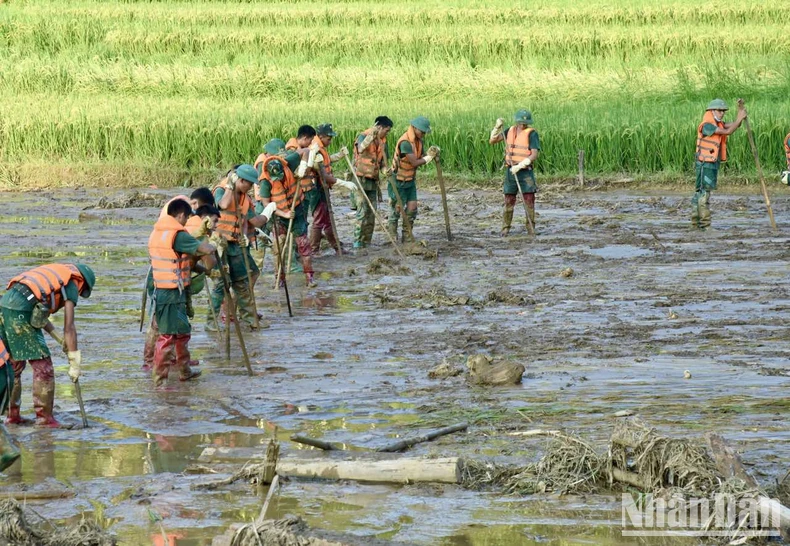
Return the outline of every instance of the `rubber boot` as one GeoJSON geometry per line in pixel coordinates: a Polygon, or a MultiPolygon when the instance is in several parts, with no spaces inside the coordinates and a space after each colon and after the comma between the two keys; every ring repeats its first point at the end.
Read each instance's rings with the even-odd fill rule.
{"type": "Polygon", "coordinates": [[[704,229],[711,227],[711,212],[709,207],[710,191],[701,192],[698,202],[699,218],[699,228],[704,229]]]}
{"type": "Polygon", "coordinates": [[[411,210],[407,209],[406,213],[406,217],[404,220],[404,224],[408,221],[408,228],[405,224],[402,230],[402,238],[403,242],[410,243],[416,242],[413,234],[414,224],[416,220],[417,214],[417,210],[411,210]]]}
{"type": "Polygon", "coordinates": [[[697,191],[692,197],[691,202],[691,223],[693,228],[700,228],[700,219],[699,200],[701,192],[697,191]]]}
{"type": "Polygon", "coordinates": [[[54,371],[51,358],[47,358],[34,360],[29,361],[33,372],[33,402],[36,415],[36,426],[56,427],[60,426],[53,414],[55,390],[55,386],[54,371]]]}
{"type": "Polygon", "coordinates": [[[155,349],[156,341],[159,335],[159,332],[155,317],[153,316],[146,333],[144,348],[144,361],[142,369],[149,372],[153,367],[155,349]]]}
{"type": "MultiPolygon", "coordinates": [[[[22,362],[20,371],[18,373],[15,377],[13,386],[10,393],[9,407],[6,422],[7,424],[20,425],[27,425],[32,424],[32,419],[23,418],[20,413],[22,384],[21,383],[21,374],[24,369],[24,362],[22,362]]],[[[15,371],[19,365],[14,361],[15,371]]]]}
{"type": "Polygon", "coordinates": [[[152,371],[152,376],[155,382],[156,387],[162,386],[167,381],[171,364],[175,361],[174,335],[168,335],[160,334],[156,341],[155,348],[154,363],[152,371]]]}
{"type": "Polygon", "coordinates": [[[188,343],[191,338],[191,334],[179,334],[174,336],[175,361],[175,365],[179,372],[179,381],[187,381],[198,377],[202,374],[200,371],[192,370],[190,366],[190,355],[188,347],[188,343]]]}
{"type": "Polygon", "coordinates": [[[397,240],[398,222],[399,224],[400,214],[394,206],[391,205],[389,215],[387,229],[391,236],[393,240],[397,240]]]}
{"type": "Polygon", "coordinates": [[[322,235],[321,230],[315,229],[311,225],[309,237],[311,249],[313,253],[319,252],[322,235]]]}
{"type": "Polygon", "coordinates": [[[530,236],[535,234],[535,212],[534,205],[528,203],[526,207],[528,217],[525,221],[527,230],[530,236]]]}
{"type": "Polygon", "coordinates": [[[20,452],[13,439],[4,426],[0,425],[0,472],[11,466],[20,456],[20,452]]]}
{"type": "Polygon", "coordinates": [[[508,235],[511,228],[514,212],[514,207],[505,205],[503,212],[503,216],[502,229],[500,235],[501,237],[505,237],[508,235]]]}

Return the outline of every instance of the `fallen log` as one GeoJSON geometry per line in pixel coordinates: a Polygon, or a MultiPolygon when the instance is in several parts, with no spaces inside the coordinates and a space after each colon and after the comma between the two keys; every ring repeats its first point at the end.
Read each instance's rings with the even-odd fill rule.
{"type": "Polygon", "coordinates": [[[71,498],[75,496],[74,492],[66,490],[60,491],[45,490],[43,491],[8,491],[0,492],[0,500],[7,499],[13,499],[21,501],[50,500],[57,499],[71,498]]]}
{"type": "Polygon", "coordinates": [[[413,483],[418,482],[451,483],[460,483],[462,460],[456,457],[432,459],[422,458],[402,458],[391,460],[381,460],[375,461],[358,459],[354,460],[305,459],[285,458],[278,461],[276,470],[278,475],[288,477],[333,479],[375,483],[413,483]]]}
{"type": "Polygon", "coordinates": [[[430,432],[420,436],[404,439],[387,445],[375,450],[378,452],[399,452],[407,449],[419,443],[430,441],[442,436],[468,429],[468,422],[461,423],[430,432]]]}
{"type": "Polygon", "coordinates": [[[306,445],[327,451],[338,450],[334,445],[329,442],[308,437],[300,435],[292,435],[290,439],[294,442],[306,445]]]}

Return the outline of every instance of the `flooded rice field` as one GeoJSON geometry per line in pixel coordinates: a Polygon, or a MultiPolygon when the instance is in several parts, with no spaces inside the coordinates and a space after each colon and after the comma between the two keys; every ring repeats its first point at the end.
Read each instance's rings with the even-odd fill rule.
{"type": "MultiPolygon", "coordinates": [[[[413,447],[413,456],[458,456],[518,464],[538,459],[546,446],[546,439],[509,436],[508,432],[538,428],[574,431],[594,445],[605,446],[620,410],[629,410],[666,435],[695,438],[717,431],[742,453],[746,465],[763,485],[772,483],[790,470],[788,276],[790,204],[784,194],[773,201],[780,230],[771,232],[760,195],[714,195],[712,231],[691,231],[688,195],[613,192],[539,194],[536,238],[526,236],[519,204],[511,237],[500,239],[500,193],[467,189],[449,194],[454,241],[446,242],[439,196],[424,192],[414,234],[430,252],[400,260],[377,229],[373,247],[361,255],[337,257],[327,248],[315,262],[319,287],[308,289],[300,272],[288,277],[295,317],[289,319],[282,290],[273,290],[271,256],[256,287],[258,307],[272,327],[245,336],[256,376],[248,378],[235,339],[230,362],[215,334],[206,331],[205,294],[196,297],[191,348],[204,374],[196,381],[157,388],[141,368],[144,334],[139,332],[141,292],[148,265],[146,242],[158,210],[152,207],[83,210],[104,195],[98,191],[60,190],[52,194],[3,194],[7,215],[0,219],[1,279],[45,262],[82,260],[98,273],[93,298],[79,302],[76,320],[83,357],[82,389],[91,428],[49,430],[12,426],[9,430],[23,448],[23,457],[0,479],[1,490],[70,491],[74,497],[27,502],[39,513],[52,521],[76,521],[85,513],[108,524],[124,544],[163,544],[158,516],[173,546],[208,545],[231,524],[254,519],[266,493],[242,482],[212,491],[193,491],[190,485],[207,477],[183,473],[208,447],[259,448],[276,436],[284,454],[311,449],[288,441],[294,432],[359,448],[376,448],[401,437],[466,420],[470,429],[413,447]],[[431,380],[427,373],[443,360],[462,369],[467,355],[479,353],[526,366],[522,384],[502,387],[471,386],[463,376],[431,380]]],[[[284,482],[267,515],[299,514],[313,527],[416,545],[632,544],[635,539],[622,537],[620,496],[509,495],[472,491],[453,485],[377,485],[292,479],[284,482]]],[[[63,423],[79,423],[79,410],[65,362],[52,343],[57,382],[56,415],[63,423]]],[[[352,225],[347,199],[335,198],[340,237],[350,249],[352,225]]],[[[23,413],[32,414],[29,367],[24,376],[23,413]]],[[[695,544],[694,539],[677,538],[673,544],[695,544]]]]}

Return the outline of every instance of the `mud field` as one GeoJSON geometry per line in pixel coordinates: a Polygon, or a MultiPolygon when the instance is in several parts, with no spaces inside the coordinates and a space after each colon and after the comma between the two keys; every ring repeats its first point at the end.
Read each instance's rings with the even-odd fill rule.
{"type": "MultiPolygon", "coordinates": [[[[449,194],[455,240],[446,242],[439,196],[423,191],[415,235],[439,255],[410,256],[402,268],[373,261],[384,256],[398,260],[378,230],[368,254],[338,258],[329,249],[315,262],[319,287],[306,290],[301,273],[289,276],[295,318],[288,318],[282,291],[272,291],[271,258],[257,287],[258,305],[272,327],[246,337],[256,377],[247,377],[236,342],[230,363],[214,335],[205,332],[205,295],[196,297],[192,352],[201,362],[202,378],[156,390],[142,367],[143,334],[138,332],[141,291],[147,266],[146,242],[157,208],[85,209],[104,194],[81,190],[59,190],[51,195],[3,194],[1,279],[43,262],[82,259],[98,273],[95,295],[77,308],[77,327],[84,357],[82,387],[91,428],[67,430],[10,427],[23,448],[23,458],[2,477],[2,490],[73,490],[75,498],[27,502],[49,520],[78,520],[82,513],[100,516],[125,544],[150,544],[160,539],[155,513],[178,546],[207,545],[231,524],[256,517],[264,493],[242,483],[212,491],[191,491],[190,485],[207,477],[181,474],[208,447],[256,447],[276,433],[284,455],[304,448],[287,440],[295,432],[351,446],[378,447],[398,437],[467,420],[470,430],[412,448],[410,455],[458,456],[521,463],[539,458],[547,440],[507,436],[509,431],[544,427],[576,432],[596,445],[605,446],[619,410],[632,410],[664,434],[693,437],[717,430],[739,451],[762,484],[769,484],[790,470],[790,400],[787,271],[790,202],[783,194],[773,200],[780,231],[771,232],[759,194],[713,196],[713,231],[693,233],[688,224],[688,195],[613,192],[569,193],[545,190],[538,198],[537,238],[525,235],[522,209],[517,207],[512,237],[499,239],[500,193],[468,189],[449,194]],[[467,355],[477,353],[524,364],[526,371],[521,386],[469,387],[463,375],[443,380],[428,379],[428,371],[444,360],[461,368],[467,355]]],[[[621,502],[617,496],[506,496],[445,485],[394,486],[289,480],[269,508],[269,518],[298,513],[313,527],[419,545],[628,544],[620,535],[621,502]]],[[[56,415],[65,423],[79,423],[79,412],[64,360],[52,343],[57,375],[56,415]]],[[[347,199],[335,198],[340,238],[350,247],[352,227],[347,199]]],[[[23,413],[32,414],[29,368],[24,375],[23,413]]],[[[695,539],[676,539],[676,544],[693,544],[695,539]]]]}

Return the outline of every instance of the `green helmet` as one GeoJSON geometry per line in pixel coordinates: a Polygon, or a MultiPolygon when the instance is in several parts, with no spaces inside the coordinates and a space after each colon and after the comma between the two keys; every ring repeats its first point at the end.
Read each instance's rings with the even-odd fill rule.
{"type": "Polygon", "coordinates": [[[272,181],[282,181],[285,177],[283,167],[280,159],[276,160],[268,161],[267,164],[266,169],[272,181]]]}
{"type": "Polygon", "coordinates": [[[264,147],[265,152],[270,155],[277,155],[281,153],[285,148],[285,143],[282,139],[274,138],[269,141],[264,147]]]}
{"type": "Polygon", "coordinates": [[[521,109],[515,113],[514,118],[514,122],[518,124],[524,124],[529,125],[533,124],[533,119],[531,111],[525,109],[521,109]]]}
{"type": "Polygon", "coordinates": [[[256,169],[251,165],[247,164],[241,164],[236,169],[236,173],[239,178],[254,184],[258,182],[258,173],[256,169]]]}
{"type": "Polygon", "coordinates": [[[296,171],[301,161],[301,156],[295,151],[290,150],[285,152],[284,158],[286,161],[291,171],[296,171]]]}
{"type": "Polygon", "coordinates": [[[726,111],[728,110],[728,106],[724,100],[718,98],[711,101],[707,106],[706,110],[721,110],[726,111]]]}
{"type": "Polygon", "coordinates": [[[316,129],[317,135],[333,137],[337,136],[337,133],[333,129],[332,124],[328,123],[318,125],[316,129]]]}
{"type": "Polygon", "coordinates": [[[89,299],[93,288],[95,284],[95,275],[92,269],[88,266],[84,264],[76,264],[76,266],[86,283],[87,289],[82,290],[86,293],[82,296],[89,299]]]}
{"type": "Polygon", "coordinates": [[[201,292],[205,285],[205,273],[201,273],[191,277],[189,288],[190,294],[195,295],[201,292]]]}
{"type": "Polygon", "coordinates": [[[430,122],[427,117],[423,116],[419,116],[410,121],[410,125],[423,132],[427,134],[431,132],[430,122]]]}

